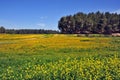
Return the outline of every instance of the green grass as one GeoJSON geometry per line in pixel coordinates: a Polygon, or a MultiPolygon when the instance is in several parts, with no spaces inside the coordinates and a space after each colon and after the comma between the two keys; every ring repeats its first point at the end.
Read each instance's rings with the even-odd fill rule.
{"type": "Polygon", "coordinates": [[[0,80],[120,80],[120,37],[76,37],[76,35],[54,35],[50,34],[36,35],[19,35],[11,34],[13,35],[7,34],[2,35],[1,33],[0,38],[0,80]]]}

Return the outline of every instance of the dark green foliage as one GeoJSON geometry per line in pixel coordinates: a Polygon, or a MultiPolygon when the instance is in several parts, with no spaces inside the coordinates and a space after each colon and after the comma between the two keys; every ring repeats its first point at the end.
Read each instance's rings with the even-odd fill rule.
{"type": "Polygon", "coordinates": [[[51,30],[37,29],[5,29],[2,25],[0,28],[0,33],[14,34],[59,34],[59,31],[55,30],[51,30]]]}
{"type": "Polygon", "coordinates": [[[5,33],[5,29],[2,25],[0,28],[0,33],[5,33]]]}
{"type": "Polygon", "coordinates": [[[11,29],[6,29],[6,33],[11,34],[54,34],[59,33],[59,32],[55,30],[51,30],[37,29],[17,29],[19,30],[11,29]]]}
{"type": "Polygon", "coordinates": [[[65,16],[60,19],[58,23],[58,27],[62,34],[63,33],[67,33],[69,34],[73,33],[80,34],[78,33],[88,34],[92,33],[103,34],[107,34],[116,33],[120,32],[120,14],[105,12],[106,13],[102,13],[98,11],[99,12],[93,13],[89,13],[87,14],[80,12],[76,14],[68,16],[65,17],[65,16]]]}

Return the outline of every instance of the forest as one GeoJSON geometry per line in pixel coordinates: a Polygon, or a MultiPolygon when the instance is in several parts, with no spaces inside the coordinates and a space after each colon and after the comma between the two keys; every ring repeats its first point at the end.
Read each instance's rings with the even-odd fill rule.
{"type": "Polygon", "coordinates": [[[91,34],[89,33],[96,34],[104,34],[119,33],[120,31],[120,14],[115,13],[111,13],[107,12],[103,13],[99,11],[95,13],[92,12],[87,14],[86,14],[82,12],[79,12],[73,15],[65,16],[61,17],[61,18],[58,23],[58,27],[61,33],[70,34],[89,34],[87,33],[91,34]]]}
{"type": "Polygon", "coordinates": [[[1,26],[0,29],[0,33],[14,34],[58,34],[60,32],[56,30],[51,30],[37,29],[5,29],[5,27],[1,26]]]}

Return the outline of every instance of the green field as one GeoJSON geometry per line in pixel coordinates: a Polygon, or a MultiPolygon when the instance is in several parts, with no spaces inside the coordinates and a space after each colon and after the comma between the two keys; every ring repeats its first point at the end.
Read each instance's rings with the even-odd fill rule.
{"type": "Polygon", "coordinates": [[[92,37],[87,37],[83,36],[81,37],[77,37],[77,35],[73,35],[55,34],[24,34],[20,35],[16,34],[0,34],[0,80],[120,80],[120,37],[96,37],[98,36],[92,37]]]}

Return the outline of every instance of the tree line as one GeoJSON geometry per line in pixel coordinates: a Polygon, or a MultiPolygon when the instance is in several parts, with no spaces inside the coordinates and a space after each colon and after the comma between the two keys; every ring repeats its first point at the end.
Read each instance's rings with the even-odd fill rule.
{"type": "Polygon", "coordinates": [[[72,34],[83,34],[81,33],[86,34],[107,34],[116,33],[120,33],[120,14],[114,13],[110,13],[108,12],[102,13],[98,11],[99,12],[93,13],[94,12],[86,14],[81,12],[78,13],[73,15],[65,16],[61,17],[58,23],[58,27],[61,33],[72,34]]]}
{"type": "Polygon", "coordinates": [[[108,12],[102,13],[98,11],[98,12],[95,13],[93,12],[87,14],[82,12],[79,12],[73,15],[65,16],[61,17],[59,21],[58,22],[58,28],[60,31],[60,32],[56,30],[52,30],[36,29],[16,29],[18,30],[14,29],[5,29],[2,25],[0,28],[0,33],[18,34],[54,34],[58,33],[71,34],[107,34],[116,33],[120,33],[120,14],[114,13],[110,13],[108,12]]]}
{"type": "Polygon", "coordinates": [[[51,30],[37,29],[5,29],[2,25],[0,28],[0,33],[14,34],[58,34],[60,32],[56,30],[51,30]]]}

